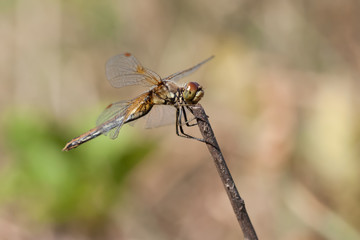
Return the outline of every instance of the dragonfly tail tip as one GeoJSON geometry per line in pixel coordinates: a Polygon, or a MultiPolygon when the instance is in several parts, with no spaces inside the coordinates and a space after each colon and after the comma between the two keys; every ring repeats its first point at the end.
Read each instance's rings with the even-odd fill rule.
{"type": "Polygon", "coordinates": [[[69,144],[66,144],[64,148],[63,147],[62,151],[66,152],[72,149],[73,148],[69,147],[69,144]]]}

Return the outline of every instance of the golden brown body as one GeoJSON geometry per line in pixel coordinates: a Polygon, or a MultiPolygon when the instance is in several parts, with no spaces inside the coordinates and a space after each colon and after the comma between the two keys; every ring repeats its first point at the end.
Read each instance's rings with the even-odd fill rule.
{"type": "Polygon", "coordinates": [[[197,103],[204,94],[203,90],[199,84],[192,82],[188,83],[183,87],[178,86],[174,81],[186,76],[199,68],[203,64],[213,57],[207,59],[191,68],[185,70],[171,75],[164,79],[162,79],[155,73],[145,68],[129,53],[126,53],[115,56],[109,60],[106,66],[106,71],[108,79],[114,87],[122,87],[132,85],[146,85],[152,87],[149,91],[142,94],[132,100],[110,104],[99,117],[96,127],[81,135],[71,140],[63,149],[63,151],[68,151],[102,134],[109,135],[113,140],[117,137],[121,127],[125,124],[142,117],[149,113],[154,105],[172,105],[179,111],[183,106],[197,103]]]}

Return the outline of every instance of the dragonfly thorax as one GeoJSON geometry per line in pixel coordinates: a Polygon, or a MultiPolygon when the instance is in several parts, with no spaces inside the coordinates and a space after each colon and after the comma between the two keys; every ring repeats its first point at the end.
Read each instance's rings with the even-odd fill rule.
{"type": "Polygon", "coordinates": [[[187,83],[184,87],[180,87],[175,83],[171,81],[163,81],[166,83],[162,86],[158,86],[158,87],[154,92],[154,94],[161,99],[154,101],[154,104],[158,104],[175,105],[179,106],[182,105],[195,104],[203,97],[204,93],[201,86],[195,82],[191,82],[187,83]]]}
{"type": "Polygon", "coordinates": [[[175,90],[171,87],[169,87],[167,83],[156,86],[153,90],[152,88],[152,103],[156,105],[167,104],[172,104],[175,102],[176,94],[176,90],[175,90]]]}

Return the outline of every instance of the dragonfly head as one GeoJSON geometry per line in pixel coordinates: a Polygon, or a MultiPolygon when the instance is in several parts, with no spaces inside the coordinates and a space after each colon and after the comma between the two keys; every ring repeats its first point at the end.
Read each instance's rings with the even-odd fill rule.
{"type": "Polygon", "coordinates": [[[182,94],[184,99],[186,103],[193,104],[195,104],[203,97],[204,93],[203,89],[202,88],[198,83],[194,82],[190,82],[186,84],[184,88],[183,94],[182,94]]]}

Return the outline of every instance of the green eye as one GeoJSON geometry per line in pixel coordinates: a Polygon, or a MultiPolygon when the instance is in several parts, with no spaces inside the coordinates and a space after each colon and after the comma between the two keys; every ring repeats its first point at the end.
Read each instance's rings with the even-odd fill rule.
{"type": "Polygon", "coordinates": [[[183,98],[184,96],[185,101],[190,101],[195,97],[197,89],[198,89],[198,87],[195,83],[191,82],[190,82],[186,84],[185,89],[183,93],[183,98]]]}
{"type": "Polygon", "coordinates": [[[203,91],[198,83],[192,82],[190,82],[185,85],[183,95],[184,100],[188,103],[196,103],[200,100],[203,95],[203,91]]]}

